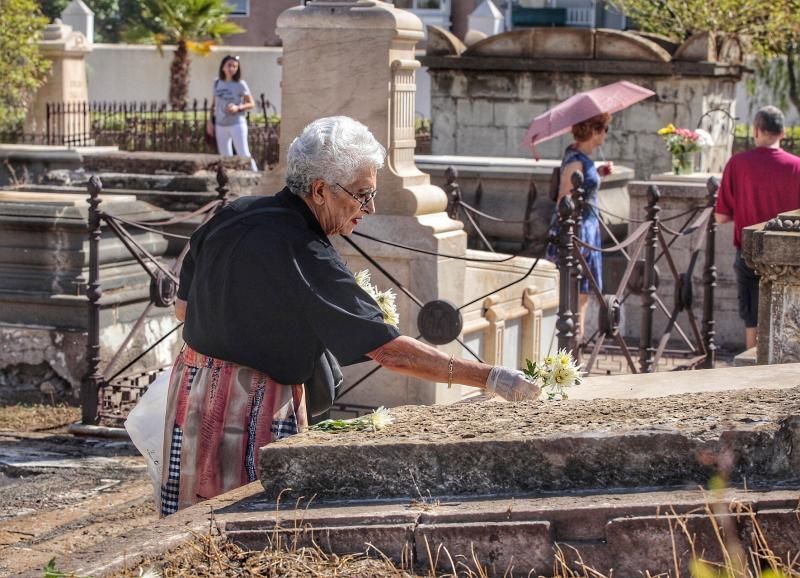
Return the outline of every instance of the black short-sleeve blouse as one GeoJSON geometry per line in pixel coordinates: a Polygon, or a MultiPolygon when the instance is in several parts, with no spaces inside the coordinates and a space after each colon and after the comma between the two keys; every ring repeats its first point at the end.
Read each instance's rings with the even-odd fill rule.
{"type": "Polygon", "coordinates": [[[396,338],[400,332],[384,322],[382,313],[372,298],[360,288],[303,200],[285,189],[273,197],[247,197],[232,202],[192,236],[189,251],[182,266],[178,296],[188,302],[183,338],[189,346],[204,354],[260,370],[283,384],[303,383],[310,377],[315,361],[326,347],[344,365],[365,361],[365,354],[396,338]]]}

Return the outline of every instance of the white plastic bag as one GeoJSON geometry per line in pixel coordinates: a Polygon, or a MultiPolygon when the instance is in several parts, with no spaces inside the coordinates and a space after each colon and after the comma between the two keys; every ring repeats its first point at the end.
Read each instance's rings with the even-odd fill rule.
{"type": "Polygon", "coordinates": [[[167,398],[171,368],[161,372],[151,384],[130,413],[124,425],[132,441],[136,447],[145,458],[148,472],[153,484],[157,504],[159,500],[162,475],[163,445],[165,426],[167,398]]]}

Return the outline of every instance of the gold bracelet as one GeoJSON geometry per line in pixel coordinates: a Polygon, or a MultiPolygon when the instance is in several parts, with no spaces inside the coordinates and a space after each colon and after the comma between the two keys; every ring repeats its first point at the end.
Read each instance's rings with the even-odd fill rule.
{"type": "Polygon", "coordinates": [[[451,355],[449,360],[448,367],[448,389],[452,388],[453,373],[454,363],[454,355],[451,355]]]}

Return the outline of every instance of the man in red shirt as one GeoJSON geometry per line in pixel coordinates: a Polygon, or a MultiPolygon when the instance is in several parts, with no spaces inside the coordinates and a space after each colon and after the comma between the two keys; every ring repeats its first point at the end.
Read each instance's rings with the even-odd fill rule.
{"type": "Polygon", "coordinates": [[[742,228],[766,221],[782,212],[800,208],[800,158],[781,149],[780,142],[784,135],[784,116],[777,107],[768,106],[759,110],[754,117],[753,130],[756,147],[751,150],[735,155],[728,162],[724,170],[715,210],[716,222],[724,223],[734,220],[734,244],[736,248],[735,269],[737,277],[740,317],[745,321],[747,350],[757,345],[758,277],[741,259],[742,228]]]}

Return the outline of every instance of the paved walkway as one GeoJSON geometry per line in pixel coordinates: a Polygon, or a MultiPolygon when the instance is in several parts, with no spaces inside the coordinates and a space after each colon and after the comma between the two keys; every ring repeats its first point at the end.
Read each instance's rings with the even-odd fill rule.
{"type": "Polygon", "coordinates": [[[787,389],[800,385],[800,363],[790,364],[723,368],[711,370],[697,370],[689,372],[661,372],[650,374],[613,375],[609,376],[591,376],[585,380],[583,384],[572,389],[569,396],[573,399],[634,399],[657,398],[680,394],[732,391],[754,388],[777,389],[787,389]]]}

